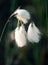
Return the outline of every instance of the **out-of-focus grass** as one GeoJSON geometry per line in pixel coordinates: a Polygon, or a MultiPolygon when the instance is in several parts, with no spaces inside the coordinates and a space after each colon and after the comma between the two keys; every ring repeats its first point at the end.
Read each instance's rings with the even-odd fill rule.
{"type": "MultiPolygon", "coordinates": [[[[47,58],[45,62],[44,59],[45,61],[45,57],[44,54],[46,53],[48,49],[48,44],[47,47],[46,45],[47,49],[43,48],[45,47],[41,48],[43,46],[40,44],[31,44],[31,46],[30,48],[26,47],[24,50],[23,48],[21,53],[20,50],[17,46],[16,48],[16,46],[10,47],[10,38],[6,37],[5,40],[5,46],[4,44],[5,48],[3,56],[4,57],[5,65],[12,65],[12,63],[14,63],[16,64],[16,59],[19,65],[20,61],[23,62],[20,60],[23,60],[24,65],[45,65],[41,63],[43,62],[44,63],[46,63],[47,60],[47,58]],[[27,57],[28,53],[29,55],[29,59],[27,57]],[[32,57],[34,59],[31,59],[32,57]],[[15,60],[14,58],[15,56],[15,60]],[[30,61],[28,60],[30,59],[30,61]],[[41,49],[43,50],[40,50],[41,49]],[[29,51],[30,51],[30,52],[29,53],[29,51]],[[17,57],[16,58],[16,56],[17,56],[17,57]],[[30,57],[31,55],[31,58],[30,57]],[[13,61],[13,59],[14,59],[14,60],[13,61]],[[31,62],[31,60],[32,60],[32,61],[31,62]],[[42,61],[42,60],[43,60],[43,61],[42,61]]],[[[29,5],[31,6],[32,7],[33,7],[34,10],[33,11],[35,10],[35,13],[34,14],[38,17],[38,21],[40,25],[40,27],[39,27],[41,31],[41,32],[45,33],[46,36],[48,36],[48,17],[47,13],[48,15],[47,9],[48,5],[47,1],[48,2],[47,0],[31,0],[31,4],[30,3],[29,0],[27,2],[27,0],[23,2],[23,0],[20,1],[22,2],[18,2],[21,0],[10,0],[10,7],[9,14],[10,14],[17,8],[19,4],[24,6],[22,8],[24,7],[24,8],[29,5]],[[30,4],[28,4],[25,6],[24,3],[25,2],[29,3],[30,4]]],[[[10,23],[8,24],[6,28],[6,32],[5,32],[7,35],[8,37],[8,33],[12,31],[16,28],[17,22],[18,21],[12,18],[10,21],[10,23]]],[[[30,9],[29,7],[27,8],[30,9]]],[[[3,12],[5,12],[4,10],[3,12]]],[[[31,8],[31,9],[32,9],[33,8],[31,8]]],[[[32,10],[30,10],[30,11],[31,11],[32,10]]],[[[47,64],[48,65],[48,62],[47,64]]],[[[14,65],[15,64],[13,64],[13,65],[14,65]]],[[[23,65],[23,64],[22,63],[22,65],[23,65]]]]}

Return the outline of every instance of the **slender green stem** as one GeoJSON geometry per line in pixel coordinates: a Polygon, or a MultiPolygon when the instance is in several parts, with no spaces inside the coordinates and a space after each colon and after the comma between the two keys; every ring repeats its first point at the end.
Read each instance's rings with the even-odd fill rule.
{"type": "Polygon", "coordinates": [[[17,25],[19,28],[20,24],[19,19],[17,25]]]}

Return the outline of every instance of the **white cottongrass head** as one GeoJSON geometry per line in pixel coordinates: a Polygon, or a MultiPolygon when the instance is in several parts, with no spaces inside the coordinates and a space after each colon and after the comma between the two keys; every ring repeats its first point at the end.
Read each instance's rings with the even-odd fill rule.
{"type": "Polygon", "coordinates": [[[27,35],[25,30],[24,25],[20,25],[22,26],[16,28],[15,31],[15,40],[18,47],[22,47],[26,46],[27,42],[27,35]]]}
{"type": "Polygon", "coordinates": [[[14,15],[18,20],[23,22],[24,24],[28,23],[28,21],[30,18],[30,14],[27,10],[23,9],[18,9],[10,16],[13,16],[14,15]]]}
{"type": "Polygon", "coordinates": [[[32,43],[38,43],[40,41],[41,35],[40,36],[41,33],[39,29],[38,29],[34,23],[30,23],[28,29],[27,33],[28,41],[32,43]]]}

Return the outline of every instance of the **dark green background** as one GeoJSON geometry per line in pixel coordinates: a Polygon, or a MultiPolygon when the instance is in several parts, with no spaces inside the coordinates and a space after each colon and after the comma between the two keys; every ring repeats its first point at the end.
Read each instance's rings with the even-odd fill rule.
{"type": "MultiPolygon", "coordinates": [[[[14,10],[18,8],[20,5],[22,9],[23,8],[24,8],[31,12],[32,16],[32,19],[37,25],[44,34],[48,36],[48,0],[0,0],[0,37],[2,32],[2,31],[7,20],[12,13],[13,11],[14,13],[14,10]]],[[[16,27],[16,26],[17,20],[16,20],[12,18],[10,21],[11,21],[9,25],[5,28],[7,28],[7,31],[5,31],[3,36],[2,41],[0,44],[0,65],[12,65],[9,63],[13,63],[10,61],[11,60],[10,57],[10,55],[12,59],[13,55],[18,55],[19,53],[17,49],[13,47],[10,47],[7,40],[7,43],[6,40],[8,39],[5,38],[5,34],[7,34],[7,32],[11,31],[9,30],[13,31],[16,27]],[[7,61],[9,56],[9,59],[8,63],[7,63],[6,59],[7,61]],[[12,22],[15,21],[16,21],[16,22],[12,22]]],[[[35,61],[33,61],[32,59],[32,64],[31,63],[30,61],[29,63],[26,59],[26,57],[24,58],[23,56],[23,61],[27,64],[25,65],[44,65],[48,65],[48,51],[47,53],[48,49],[48,46],[45,47],[47,47],[46,51],[44,47],[42,50],[43,51],[39,53],[40,50],[38,50],[39,45],[34,45],[32,46],[34,51],[32,51],[34,56],[35,61]],[[41,61],[42,60],[44,61],[41,61]]],[[[39,46],[42,47],[42,46],[43,45],[39,46]]],[[[25,49],[26,51],[26,48],[25,49]]],[[[32,56],[32,53],[31,54],[32,56]]]]}

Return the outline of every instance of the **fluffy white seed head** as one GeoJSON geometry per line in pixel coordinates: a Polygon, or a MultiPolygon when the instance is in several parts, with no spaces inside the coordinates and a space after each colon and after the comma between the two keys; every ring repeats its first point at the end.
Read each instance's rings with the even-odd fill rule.
{"type": "Polygon", "coordinates": [[[28,41],[32,43],[38,43],[40,40],[41,36],[40,35],[41,33],[34,23],[30,23],[28,29],[27,33],[28,41]]]}
{"type": "Polygon", "coordinates": [[[26,24],[30,18],[30,14],[27,10],[23,9],[17,9],[12,15],[12,16],[15,15],[15,16],[18,20],[24,22],[22,23],[26,24]]]}
{"type": "Polygon", "coordinates": [[[18,47],[22,47],[26,46],[27,40],[27,35],[25,29],[23,25],[21,25],[20,28],[18,26],[15,30],[15,40],[18,47]]]}

